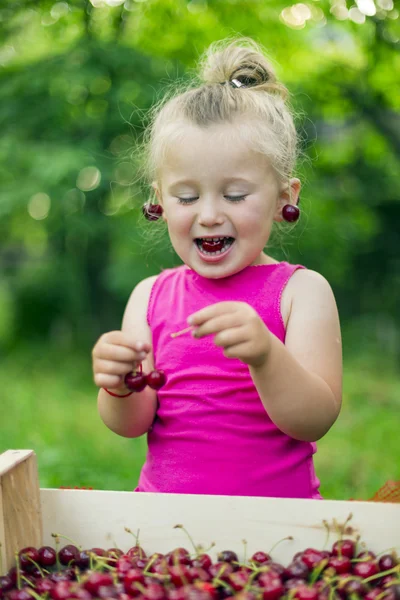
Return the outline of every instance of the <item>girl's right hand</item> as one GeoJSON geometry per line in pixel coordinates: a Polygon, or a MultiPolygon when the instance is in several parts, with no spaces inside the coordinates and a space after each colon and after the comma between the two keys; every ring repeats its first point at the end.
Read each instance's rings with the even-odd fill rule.
{"type": "Polygon", "coordinates": [[[131,338],[121,331],[114,331],[103,334],[97,341],[92,351],[92,361],[93,365],[94,381],[97,386],[101,388],[114,389],[127,389],[124,383],[124,376],[135,368],[144,360],[151,349],[150,344],[145,342],[133,342],[131,338]]]}

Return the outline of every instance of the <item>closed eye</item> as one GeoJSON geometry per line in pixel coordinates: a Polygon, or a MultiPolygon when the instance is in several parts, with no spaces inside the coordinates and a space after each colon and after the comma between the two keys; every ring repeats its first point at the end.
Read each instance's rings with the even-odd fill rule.
{"type": "Polygon", "coordinates": [[[229,200],[234,202],[238,202],[239,201],[245,200],[246,196],[247,195],[235,196],[225,195],[224,197],[229,200]]]}
{"type": "Polygon", "coordinates": [[[179,203],[184,204],[188,204],[193,202],[199,199],[197,198],[199,197],[191,197],[185,198],[177,197],[179,203]]]}

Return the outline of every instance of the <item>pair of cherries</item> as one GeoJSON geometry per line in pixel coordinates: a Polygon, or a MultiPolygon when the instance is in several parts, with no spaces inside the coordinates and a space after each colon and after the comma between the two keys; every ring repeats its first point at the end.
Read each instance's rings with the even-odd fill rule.
{"type": "Polygon", "coordinates": [[[128,373],[124,378],[124,382],[127,388],[132,391],[139,392],[143,390],[147,386],[153,389],[157,390],[161,388],[166,382],[166,378],[165,374],[163,370],[154,370],[147,374],[142,372],[142,366],[140,363],[137,371],[128,373]]]}

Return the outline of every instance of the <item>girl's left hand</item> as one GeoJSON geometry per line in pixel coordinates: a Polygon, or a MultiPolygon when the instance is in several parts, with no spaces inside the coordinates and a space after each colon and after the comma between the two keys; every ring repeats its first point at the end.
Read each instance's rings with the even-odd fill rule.
{"type": "Polygon", "coordinates": [[[248,304],[244,302],[231,302],[227,301],[213,304],[192,314],[188,319],[188,323],[194,327],[192,334],[195,338],[201,338],[207,335],[215,334],[214,343],[223,348],[225,357],[236,358],[253,367],[259,367],[265,364],[269,353],[271,342],[270,332],[256,311],[248,304]]]}

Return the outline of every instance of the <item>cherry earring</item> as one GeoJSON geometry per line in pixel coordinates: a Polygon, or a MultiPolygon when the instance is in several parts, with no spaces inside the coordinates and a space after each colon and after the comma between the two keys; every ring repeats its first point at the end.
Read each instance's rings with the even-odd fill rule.
{"type": "Polygon", "coordinates": [[[300,215],[300,209],[296,206],[289,204],[287,204],[283,206],[282,211],[282,215],[283,219],[287,222],[293,222],[297,221],[300,215]]]}
{"type": "Polygon", "coordinates": [[[148,202],[143,205],[142,210],[144,216],[147,220],[151,221],[155,221],[159,219],[162,215],[163,211],[162,206],[159,204],[153,204],[149,202],[148,202]]]}

